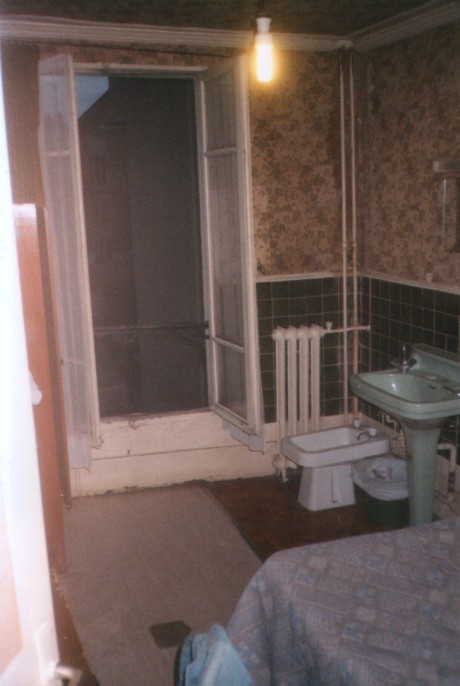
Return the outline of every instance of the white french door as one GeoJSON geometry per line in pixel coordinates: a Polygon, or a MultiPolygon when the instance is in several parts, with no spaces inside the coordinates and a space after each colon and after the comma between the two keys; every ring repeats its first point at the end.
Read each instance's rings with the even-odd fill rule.
{"type": "Polygon", "coordinates": [[[253,272],[252,197],[251,186],[250,147],[246,59],[241,57],[216,68],[206,71],[199,79],[199,138],[202,184],[202,219],[204,226],[205,261],[208,265],[207,296],[209,325],[208,368],[210,407],[219,415],[248,434],[259,435],[261,431],[260,382],[257,339],[255,287],[253,272]]]}

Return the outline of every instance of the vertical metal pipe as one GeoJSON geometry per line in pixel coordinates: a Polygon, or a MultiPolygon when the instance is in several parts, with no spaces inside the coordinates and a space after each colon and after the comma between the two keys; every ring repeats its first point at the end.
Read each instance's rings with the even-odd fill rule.
{"type": "Polygon", "coordinates": [[[348,323],[347,301],[348,301],[347,279],[348,275],[347,260],[347,186],[346,163],[346,142],[344,76],[343,63],[342,55],[339,59],[340,75],[339,73],[340,95],[340,121],[341,143],[341,179],[342,201],[342,255],[343,311],[343,326],[344,330],[343,339],[343,349],[344,383],[343,389],[344,397],[344,423],[348,424],[348,337],[347,333],[348,323]]]}
{"type": "MultiPolygon", "coordinates": [[[[350,103],[350,128],[351,150],[351,203],[352,239],[353,308],[353,326],[358,326],[358,288],[357,265],[357,222],[356,199],[356,155],[355,122],[355,102],[353,56],[350,52],[349,61],[349,81],[350,103]]],[[[353,332],[353,373],[358,373],[358,332],[355,328],[353,332]]],[[[353,399],[353,418],[358,419],[358,400],[355,396],[353,399]]]]}

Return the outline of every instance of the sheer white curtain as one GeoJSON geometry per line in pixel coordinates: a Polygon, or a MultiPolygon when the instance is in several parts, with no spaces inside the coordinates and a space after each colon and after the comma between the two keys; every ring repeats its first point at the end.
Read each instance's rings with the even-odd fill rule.
{"type": "Polygon", "coordinates": [[[50,235],[52,267],[54,278],[62,372],[64,405],[70,468],[90,467],[92,442],[97,442],[99,419],[97,413],[97,402],[91,402],[95,396],[92,386],[96,378],[91,322],[91,315],[80,169],[73,69],[71,57],[64,55],[59,55],[40,62],[40,124],[39,135],[41,160],[50,235]]]}

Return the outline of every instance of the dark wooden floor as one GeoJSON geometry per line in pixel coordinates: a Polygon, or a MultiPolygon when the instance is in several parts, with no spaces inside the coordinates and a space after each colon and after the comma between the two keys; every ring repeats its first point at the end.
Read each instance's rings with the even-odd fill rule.
{"type": "Polygon", "coordinates": [[[262,560],[277,551],[292,547],[374,532],[383,530],[382,526],[375,526],[369,522],[365,503],[358,498],[356,505],[311,512],[297,502],[301,474],[300,470],[288,470],[288,481],[283,483],[280,477],[274,476],[207,483],[210,490],[227,510],[242,534],[262,560]]]}

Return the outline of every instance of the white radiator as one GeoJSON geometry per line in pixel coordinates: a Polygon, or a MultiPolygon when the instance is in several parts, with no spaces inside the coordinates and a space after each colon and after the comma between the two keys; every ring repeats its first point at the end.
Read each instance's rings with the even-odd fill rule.
{"type": "Polygon", "coordinates": [[[275,342],[276,362],[276,405],[277,427],[277,456],[274,461],[274,465],[282,474],[285,480],[285,460],[280,453],[281,440],[286,436],[320,430],[320,342],[326,330],[316,324],[309,327],[305,326],[283,328],[278,326],[272,333],[272,337],[275,342]]]}

